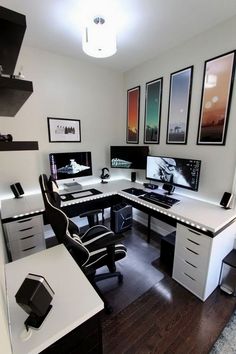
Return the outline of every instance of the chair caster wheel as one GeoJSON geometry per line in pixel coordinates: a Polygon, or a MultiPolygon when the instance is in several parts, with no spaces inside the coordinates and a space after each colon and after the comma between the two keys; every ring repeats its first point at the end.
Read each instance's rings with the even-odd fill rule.
{"type": "Polygon", "coordinates": [[[108,314],[108,315],[112,313],[113,312],[113,308],[109,305],[105,305],[105,308],[104,309],[106,314],[108,314]]]}
{"type": "Polygon", "coordinates": [[[121,273],[118,277],[118,283],[121,284],[123,283],[123,276],[121,273]]]}

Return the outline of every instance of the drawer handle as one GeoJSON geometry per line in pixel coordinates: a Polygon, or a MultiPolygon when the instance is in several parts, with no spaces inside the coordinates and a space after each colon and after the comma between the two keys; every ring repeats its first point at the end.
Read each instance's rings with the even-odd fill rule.
{"type": "Polygon", "coordinates": [[[24,252],[35,248],[37,246],[32,246],[34,247],[30,247],[22,250],[24,252]]]}
{"type": "Polygon", "coordinates": [[[192,240],[188,238],[186,239],[196,245],[200,246],[200,244],[195,241],[192,240]]]}
{"type": "Polygon", "coordinates": [[[197,266],[193,265],[193,264],[186,260],[185,261],[185,262],[195,268],[197,268],[197,266]]]}
{"type": "Polygon", "coordinates": [[[185,275],[191,279],[191,280],[196,281],[196,279],[195,279],[186,273],[183,274],[185,275]]]}
{"type": "Polygon", "coordinates": [[[18,231],[22,232],[32,229],[34,227],[29,227],[27,228],[21,229],[18,231]]]}
{"type": "Polygon", "coordinates": [[[189,231],[197,235],[201,236],[201,234],[193,230],[188,228],[189,231]]]}
{"type": "Polygon", "coordinates": [[[34,237],[36,235],[31,235],[29,236],[28,236],[20,238],[20,240],[23,240],[34,237]]]}
{"type": "Polygon", "coordinates": [[[192,250],[187,247],[186,248],[187,250],[197,255],[198,255],[200,254],[192,250]]]}
{"type": "Polygon", "coordinates": [[[30,219],[25,219],[18,221],[18,223],[22,223],[27,222],[32,220],[32,218],[28,218],[30,219]]]}

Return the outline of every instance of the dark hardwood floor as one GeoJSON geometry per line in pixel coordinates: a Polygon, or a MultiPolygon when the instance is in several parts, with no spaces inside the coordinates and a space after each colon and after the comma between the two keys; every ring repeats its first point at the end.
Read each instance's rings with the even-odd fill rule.
{"type": "MultiPolygon", "coordinates": [[[[168,268],[166,269],[158,260],[155,263],[160,271],[164,273],[164,278],[159,282],[153,286],[131,304],[118,313],[111,315],[102,315],[103,342],[104,354],[129,354],[148,354],[152,353],[185,354],[189,353],[196,354],[203,354],[208,353],[229,320],[236,307],[236,298],[223,294],[218,288],[204,303],[172,279],[168,268]]],[[[138,231],[138,237],[146,238],[146,229],[135,222],[132,232],[134,236],[138,231]]],[[[151,243],[159,247],[159,238],[154,233],[151,243]]],[[[105,296],[109,301],[109,291],[105,296]]],[[[141,256],[137,253],[137,257],[141,256]]]]}
{"type": "MultiPolygon", "coordinates": [[[[136,281],[126,287],[125,276],[121,290],[116,283],[109,283],[109,279],[102,289],[107,300],[114,304],[114,311],[112,315],[107,315],[103,313],[101,317],[102,323],[104,354],[149,354],[153,353],[162,354],[207,354],[229,320],[236,307],[236,298],[226,295],[217,289],[204,303],[172,279],[168,268],[159,262],[159,250],[160,240],[157,234],[153,233],[150,247],[146,242],[147,228],[135,222],[132,231],[128,231],[129,242],[141,242],[142,247],[135,247],[135,253],[140,262],[144,254],[148,254],[148,249],[157,249],[157,258],[153,263],[153,257],[145,260],[164,274],[164,278],[156,283],[152,283],[147,291],[147,284],[142,280],[148,277],[147,270],[140,276],[139,268],[136,275],[133,267],[125,267],[121,268],[123,272],[131,272],[136,281]],[[117,292],[123,292],[123,296],[118,296],[114,301],[117,292]],[[130,301],[132,295],[135,299],[131,304],[130,301]],[[137,286],[139,294],[137,299],[137,286]]],[[[55,244],[52,239],[47,242],[48,246],[55,244]]],[[[131,257],[130,262],[136,262],[131,257]]]]}

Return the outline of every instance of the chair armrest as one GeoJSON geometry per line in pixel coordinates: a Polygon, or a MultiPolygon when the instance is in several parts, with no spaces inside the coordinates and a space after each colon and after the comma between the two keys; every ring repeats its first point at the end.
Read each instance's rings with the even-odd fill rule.
{"type": "Polygon", "coordinates": [[[97,210],[93,210],[89,211],[79,214],[79,217],[86,217],[98,214],[103,212],[103,209],[95,209],[97,210]]]}

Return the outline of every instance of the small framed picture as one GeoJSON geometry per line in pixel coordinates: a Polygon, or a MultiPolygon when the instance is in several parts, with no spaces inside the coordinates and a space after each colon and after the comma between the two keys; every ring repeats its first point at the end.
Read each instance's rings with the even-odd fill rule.
{"type": "Polygon", "coordinates": [[[191,94],[192,80],[193,66],[188,67],[175,72],[170,75],[170,84],[169,99],[168,116],[167,133],[166,142],[168,144],[187,144],[188,128],[191,94]]]}
{"type": "Polygon", "coordinates": [[[230,110],[231,99],[234,79],[235,65],[235,51],[233,51],[205,61],[202,89],[201,105],[199,121],[197,145],[224,145],[226,140],[226,136],[230,110]]]}
{"type": "Polygon", "coordinates": [[[57,118],[47,117],[48,122],[48,126],[49,142],[81,142],[81,131],[80,120],[71,119],[57,118]]]}
{"type": "Polygon", "coordinates": [[[126,142],[129,143],[139,143],[139,125],[140,105],[140,86],[137,86],[127,91],[127,125],[126,142]]]}
{"type": "Polygon", "coordinates": [[[159,142],[160,130],[161,112],[162,98],[162,94],[163,78],[159,78],[146,83],[145,102],[145,106],[144,129],[144,144],[158,144],[159,142]]]}

